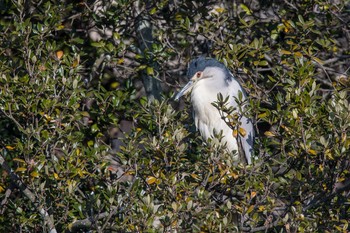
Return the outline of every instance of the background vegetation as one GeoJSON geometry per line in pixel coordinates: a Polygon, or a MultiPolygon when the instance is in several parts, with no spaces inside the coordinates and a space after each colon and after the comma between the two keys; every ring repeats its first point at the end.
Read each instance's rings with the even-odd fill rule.
{"type": "Polygon", "coordinates": [[[118,0],[114,1],[2,0],[0,4],[0,149],[1,176],[0,181],[0,232],[7,232],[265,232],[348,232],[350,216],[350,180],[349,167],[350,127],[349,80],[350,2],[345,0],[243,1],[154,1],[118,0]],[[248,91],[251,107],[250,114],[257,124],[256,159],[251,166],[233,166],[230,157],[223,150],[204,143],[193,127],[188,100],[177,103],[172,100],[173,93],[186,81],[184,76],[187,62],[198,55],[215,57],[226,64],[248,91]]]}

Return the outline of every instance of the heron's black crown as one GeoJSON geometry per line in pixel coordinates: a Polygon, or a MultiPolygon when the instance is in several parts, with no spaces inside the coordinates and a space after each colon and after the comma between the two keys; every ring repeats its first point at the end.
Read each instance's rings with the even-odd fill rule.
{"type": "Polygon", "coordinates": [[[190,79],[192,78],[195,73],[199,71],[203,71],[206,67],[216,67],[221,68],[224,72],[226,77],[226,81],[230,81],[233,78],[231,73],[230,72],[226,67],[224,64],[213,58],[198,57],[190,62],[189,65],[187,73],[187,78],[190,79]]]}

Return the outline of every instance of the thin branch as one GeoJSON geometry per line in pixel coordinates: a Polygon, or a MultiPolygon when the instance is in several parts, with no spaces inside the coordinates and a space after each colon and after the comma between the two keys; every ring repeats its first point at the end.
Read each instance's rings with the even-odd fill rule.
{"type": "Polygon", "coordinates": [[[71,225],[68,232],[73,232],[77,231],[81,229],[90,229],[92,225],[95,220],[99,220],[110,216],[110,213],[108,212],[104,212],[99,214],[94,218],[89,217],[87,218],[82,220],[78,220],[71,224],[71,225]]]}
{"type": "Polygon", "coordinates": [[[6,208],[7,201],[11,194],[13,189],[11,186],[10,188],[9,188],[6,190],[5,195],[2,201],[1,200],[1,204],[0,208],[1,206],[0,214],[3,215],[5,211],[5,206],[6,208]]]}
{"type": "Polygon", "coordinates": [[[36,207],[39,212],[42,216],[44,220],[44,221],[48,226],[50,230],[48,231],[51,233],[57,233],[57,231],[55,228],[54,222],[53,220],[45,209],[41,205],[33,192],[29,190],[20,178],[14,172],[6,162],[1,154],[0,155],[0,164],[3,169],[9,174],[11,180],[21,191],[36,207]]]}
{"type": "Polygon", "coordinates": [[[9,106],[9,112],[11,113],[7,114],[3,109],[0,109],[0,110],[4,115],[15,123],[19,129],[19,130],[23,132],[24,130],[24,129],[20,123],[12,116],[11,108],[9,106]]]}
{"type": "Polygon", "coordinates": [[[278,226],[279,222],[282,220],[278,219],[271,223],[268,223],[263,226],[253,228],[249,227],[243,227],[239,229],[243,232],[256,232],[265,231],[274,227],[278,226]]]}
{"type": "Polygon", "coordinates": [[[315,197],[311,200],[310,200],[308,205],[303,208],[303,212],[305,212],[310,209],[320,204],[333,198],[338,194],[344,191],[346,191],[350,190],[350,179],[349,179],[344,182],[341,183],[339,182],[334,185],[334,188],[331,194],[327,195],[326,195],[323,193],[320,194],[315,197]]]}

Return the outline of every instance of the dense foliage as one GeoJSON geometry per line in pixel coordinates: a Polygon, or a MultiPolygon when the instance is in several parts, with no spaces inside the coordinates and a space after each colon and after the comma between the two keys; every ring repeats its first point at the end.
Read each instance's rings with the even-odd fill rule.
{"type": "MultiPolygon", "coordinates": [[[[147,1],[125,0],[107,1],[5,0],[0,3],[0,152],[1,175],[0,182],[0,232],[7,232],[211,232],[348,232],[350,217],[350,180],[349,165],[350,129],[349,79],[350,49],[350,3],[346,1],[307,0],[287,1],[147,1]],[[250,106],[248,114],[254,119],[257,136],[255,145],[256,157],[253,164],[236,166],[224,149],[205,142],[195,130],[188,101],[174,102],[172,96],[185,80],[184,74],[187,62],[198,54],[214,57],[226,64],[248,91],[250,106]]],[[[216,104],[222,112],[225,105],[224,100],[219,99],[216,104]]]]}

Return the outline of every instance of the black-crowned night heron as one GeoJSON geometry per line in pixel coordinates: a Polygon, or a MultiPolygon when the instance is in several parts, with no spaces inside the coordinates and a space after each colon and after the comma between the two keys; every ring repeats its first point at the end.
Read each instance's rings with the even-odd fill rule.
{"type": "Polygon", "coordinates": [[[241,112],[238,112],[239,107],[235,98],[239,96],[239,92],[241,92],[244,100],[246,99],[246,93],[239,83],[226,67],[226,66],[215,59],[200,57],[189,63],[187,74],[189,81],[176,96],[175,99],[177,100],[182,96],[188,93],[191,93],[191,101],[193,109],[193,114],[196,126],[205,140],[212,138],[221,131],[222,131],[223,138],[222,143],[226,144],[226,148],[231,152],[236,151],[233,155],[235,160],[242,162],[239,158],[246,158],[246,163],[250,164],[252,155],[254,136],[254,131],[252,121],[241,112]],[[224,99],[228,97],[228,105],[234,107],[239,116],[239,127],[243,128],[243,133],[234,135],[233,131],[223,119],[218,109],[211,104],[217,100],[219,92],[221,93],[224,99]],[[244,153],[244,155],[236,153],[238,152],[244,153]]]}

